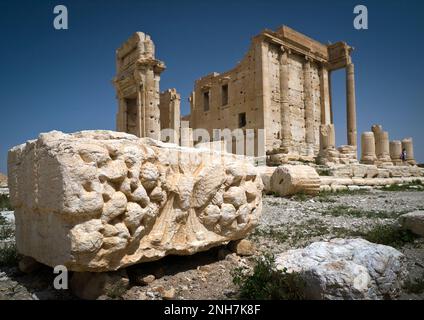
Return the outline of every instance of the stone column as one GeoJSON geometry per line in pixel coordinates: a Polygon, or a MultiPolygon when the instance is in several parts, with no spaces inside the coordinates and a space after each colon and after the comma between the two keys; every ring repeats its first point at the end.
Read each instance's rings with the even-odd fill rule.
{"type": "Polygon", "coordinates": [[[334,125],[332,124],[329,124],[325,125],[321,125],[320,128],[320,149],[324,150],[331,149],[335,149],[335,134],[334,125]]]}
{"type": "Polygon", "coordinates": [[[117,131],[122,132],[126,132],[127,126],[127,118],[126,120],[127,111],[126,104],[124,98],[120,97],[118,97],[118,110],[116,118],[116,127],[117,131]]]}
{"type": "MultiPolygon", "coordinates": [[[[262,79],[262,102],[264,113],[264,124],[272,124],[271,99],[270,79],[269,64],[269,43],[264,39],[260,44],[261,71],[262,79]]],[[[272,130],[265,130],[265,147],[267,151],[273,149],[273,145],[274,135],[272,130]]]]}
{"type": "Polygon", "coordinates": [[[314,127],[314,109],[312,97],[312,91],[311,68],[311,64],[310,60],[307,56],[305,61],[303,70],[304,78],[304,93],[305,115],[305,140],[308,147],[308,152],[312,151],[313,155],[313,146],[315,142],[314,127]]]}
{"type": "Polygon", "coordinates": [[[160,123],[159,94],[157,90],[159,80],[153,69],[150,65],[146,73],[146,77],[145,100],[144,110],[145,122],[145,136],[156,140],[160,140],[160,123]]]}
{"type": "Polygon", "coordinates": [[[390,147],[389,145],[390,155],[391,159],[394,165],[399,165],[402,163],[401,159],[402,145],[401,141],[397,140],[393,140],[395,141],[390,141],[390,147]]]}
{"type": "Polygon", "coordinates": [[[330,91],[329,74],[327,68],[323,65],[321,66],[320,75],[320,85],[321,107],[321,124],[328,124],[332,123],[331,117],[330,96],[330,91]]]}
{"type": "Polygon", "coordinates": [[[414,156],[413,146],[413,142],[412,138],[406,138],[402,140],[402,149],[405,149],[406,151],[406,160],[409,164],[413,165],[417,164],[416,163],[414,156]]]}
{"type": "Polygon", "coordinates": [[[383,164],[387,165],[392,163],[391,160],[390,156],[389,137],[388,132],[383,130],[381,125],[372,125],[372,130],[374,134],[375,142],[375,147],[377,159],[379,163],[379,164],[383,164]]]}
{"type": "Polygon", "coordinates": [[[178,94],[175,88],[164,91],[160,95],[160,116],[161,136],[161,140],[165,142],[168,138],[170,143],[180,144],[180,117],[181,119],[180,110],[180,94],[178,94]]]}
{"type": "Polygon", "coordinates": [[[320,127],[320,150],[316,161],[320,164],[326,164],[330,162],[333,163],[339,161],[335,158],[338,158],[338,152],[335,146],[335,132],[333,124],[321,124],[320,127]]]}
{"type": "Polygon", "coordinates": [[[354,66],[355,65],[351,63],[346,66],[346,87],[347,109],[347,137],[348,145],[355,146],[357,145],[357,138],[356,115],[356,108],[355,89],[354,66]]]}
{"type": "Polygon", "coordinates": [[[363,132],[361,136],[361,163],[368,164],[374,164],[377,159],[376,155],[375,144],[375,140],[374,133],[372,132],[363,132]]]}
{"type": "Polygon", "coordinates": [[[289,53],[284,47],[280,47],[282,51],[280,55],[280,90],[281,126],[282,150],[284,153],[288,153],[292,138],[291,132],[290,121],[290,108],[288,95],[289,93],[289,64],[288,57],[289,53]]]}
{"type": "Polygon", "coordinates": [[[330,70],[328,73],[329,92],[329,96],[330,114],[330,119],[331,119],[330,123],[333,124],[334,124],[333,106],[332,99],[332,89],[331,74],[332,74],[330,70]]]}
{"type": "Polygon", "coordinates": [[[193,139],[193,132],[192,128],[189,127],[189,121],[181,121],[181,135],[180,133],[181,141],[181,146],[184,147],[192,147],[194,146],[193,139]]]}

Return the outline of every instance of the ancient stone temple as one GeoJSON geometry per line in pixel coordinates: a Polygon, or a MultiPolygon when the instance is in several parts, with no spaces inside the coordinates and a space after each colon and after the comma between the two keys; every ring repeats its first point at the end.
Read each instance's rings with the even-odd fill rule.
{"type": "Polygon", "coordinates": [[[148,35],[141,32],[135,32],[116,52],[116,62],[117,74],[114,80],[118,100],[117,127],[117,131],[127,132],[135,135],[139,137],[149,137],[158,140],[160,139],[160,114],[159,103],[160,99],[159,88],[160,74],[166,68],[163,62],[155,58],[155,47],[153,42],[148,35]]]}
{"type": "MultiPolygon", "coordinates": [[[[186,147],[224,145],[227,152],[246,155],[265,160],[268,165],[280,165],[291,161],[314,162],[324,165],[341,164],[357,164],[357,134],[354,66],[351,57],[353,48],[344,42],[325,45],[284,25],[275,31],[265,30],[253,38],[249,49],[242,60],[232,69],[221,74],[214,72],[195,81],[194,90],[190,96],[190,114],[181,118],[180,95],[174,88],[160,92],[159,84],[161,72],[165,70],[165,63],[155,58],[155,47],[150,37],[142,32],[135,32],[116,52],[117,75],[114,80],[118,100],[117,131],[174,143],[186,147]],[[347,145],[336,146],[335,131],[331,93],[331,73],[340,69],[346,69],[346,87],[347,145]]],[[[364,132],[361,137],[361,163],[381,167],[395,165],[415,165],[412,139],[390,141],[388,132],[383,130],[382,125],[373,125],[370,132],[364,132]],[[407,158],[403,162],[400,155],[405,148],[407,158]]]]}
{"type": "MultiPolygon", "coordinates": [[[[334,135],[334,128],[328,128],[333,122],[331,98],[331,72],[342,68],[346,68],[347,124],[347,137],[348,145],[340,150],[330,147],[332,160],[337,162],[340,156],[348,161],[356,159],[356,148],[357,142],[354,67],[351,58],[352,47],[343,42],[326,45],[312,39],[288,27],[284,26],[275,31],[266,30],[253,38],[250,48],[240,63],[233,69],[222,74],[212,73],[196,81],[190,100],[191,109],[190,125],[193,129],[204,128],[208,131],[212,139],[216,139],[212,130],[227,128],[231,130],[240,129],[245,131],[252,128],[255,132],[255,146],[263,146],[254,150],[257,156],[265,153],[271,162],[280,163],[300,159],[312,161],[320,152],[320,127],[327,126],[323,129],[326,135],[334,135]],[[264,127],[266,131],[263,137],[256,132],[264,127]]],[[[320,154],[324,161],[329,152],[326,150],[320,154]]],[[[326,137],[327,141],[335,141],[334,137],[326,137]]]]}

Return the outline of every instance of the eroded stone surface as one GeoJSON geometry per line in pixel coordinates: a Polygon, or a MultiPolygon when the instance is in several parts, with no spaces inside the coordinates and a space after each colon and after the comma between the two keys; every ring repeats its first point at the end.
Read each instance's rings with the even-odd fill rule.
{"type": "Polygon", "coordinates": [[[301,165],[284,165],[277,168],[272,175],[270,183],[271,191],[281,196],[288,196],[300,193],[315,195],[319,193],[320,189],[320,178],[315,169],[309,166],[301,165]]]}
{"type": "Polygon", "coordinates": [[[108,131],[86,131],[70,134],[53,131],[12,149],[8,155],[10,194],[16,217],[16,239],[19,252],[49,266],[64,265],[74,271],[109,271],[140,262],[159,259],[168,254],[192,254],[229,241],[243,238],[257,223],[262,207],[261,193],[263,184],[255,169],[244,157],[204,150],[185,148],[148,139],[140,139],[132,135],[108,131]]]}
{"type": "Polygon", "coordinates": [[[276,256],[277,269],[287,268],[287,272],[299,272],[306,282],[305,293],[308,299],[382,299],[393,298],[397,296],[407,275],[405,256],[394,248],[387,246],[374,244],[362,239],[334,239],[328,242],[316,242],[303,249],[291,250],[276,256]]]}
{"type": "Polygon", "coordinates": [[[420,236],[424,237],[424,211],[420,210],[422,211],[416,211],[401,215],[399,218],[399,222],[400,222],[403,228],[407,229],[420,236]]]}

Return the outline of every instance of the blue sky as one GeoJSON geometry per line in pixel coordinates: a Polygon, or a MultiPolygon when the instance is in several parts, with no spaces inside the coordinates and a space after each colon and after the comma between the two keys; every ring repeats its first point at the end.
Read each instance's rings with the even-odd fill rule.
{"type": "MultiPolygon", "coordinates": [[[[8,1],[0,0],[0,32],[1,38],[0,71],[0,172],[7,172],[7,150],[16,145],[37,137],[39,133],[55,129],[70,132],[86,129],[114,129],[117,105],[111,80],[115,73],[115,49],[136,30],[150,34],[156,45],[156,56],[168,65],[161,79],[161,90],[174,87],[181,93],[183,115],[189,112],[188,96],[193,87],[194,80],[213,71],[222,72],[232,68],[243,56],[250,44],[250,38],[266,28],[273,29],[285,24],[324,43],[344,40],[356,48],[353,57],[356,69],[358,132],[368,131],[372,124],[381,123],[388,132],[391,140],[412,136],[415,142],[415,155],[420,162],[424,162],[424,82],[423,77],[424,1],[328,1],[217,0],[211,1],[162,1],[108,0],[8,1]],[[369,12],[369,29],[361,32],[353,28],[353,7],[358,4],[366,5],[369,12]],[[59,4],[67,5],[69,13],[69,29],[57,31],[53,27],[53,7],[59,4]]],[[[333,102],[338,145],[346,143],[345,98],[344,71],[333,75],[333,102]]]]}

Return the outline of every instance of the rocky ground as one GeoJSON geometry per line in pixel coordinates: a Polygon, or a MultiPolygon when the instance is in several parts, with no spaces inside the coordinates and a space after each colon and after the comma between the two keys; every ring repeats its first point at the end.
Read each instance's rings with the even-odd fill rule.
{"type": "MultiPolygon", "coordinates": [[[[264,197],[264,208],[259,227],[248,237],[256,246],[255,256],[243,257],[234,254],[226,247],[215,248],[207,252],[188,257],[167,257],[159,261],[131,267],[127,269],[130,280],[130,288],[124,292],[116,292],[100,298],[109,299],[113,298],[124,299],[237,299],[237,288],[232,282],[231,271],[240,266],[251,266],[255,258],[267,252],[279,253],[288,249],[303,247],[313,242],[338,237],[344,238],[359,237],[389,241],[407,257],[410,276],[412,283],[424,278],[424,239],[387,238],[387,234],[375,227],[396,225],[397,217],[401,214],[417,210],[424,210],[424,190],[412,190],[410,191],[386,191],[378,190],[351,192],[336,194],[325,194],[312,198],[297,196],[291,199],[268,196],[264,197]]],[[[45,267],[31,274],[22,274],[13,259],[9,264],[0,266],[0,299],[77,299],[67,290],[58,291],[53,289],[53,280],[55,276],[50,268],[45,267]]],[[[424,294],[420,284],[406,286],[399,299],[424,299],[424,294]]],[[[1,231],[0,236],[0,248],[5,248],[9,232],[1,231]]],[[[9,220],[1,219],[3,231],[7,226],[9,220]]],[[[11,213],[2,215],[11,218],[11,213]]]]}

